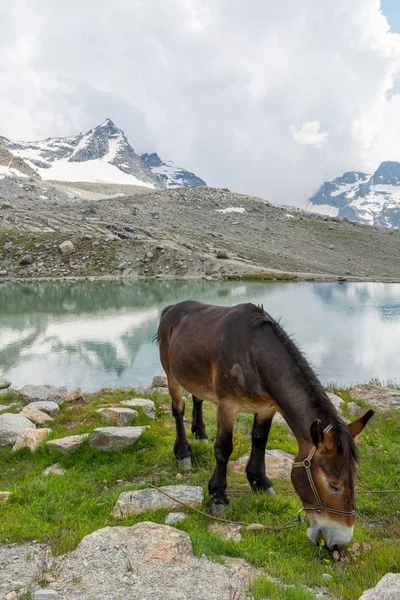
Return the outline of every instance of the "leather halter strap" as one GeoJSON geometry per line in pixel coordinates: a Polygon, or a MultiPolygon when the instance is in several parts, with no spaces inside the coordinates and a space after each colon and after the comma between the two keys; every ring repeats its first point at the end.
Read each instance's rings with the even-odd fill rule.
{"type": "MultiPolygon", "coordinates": [[[[300,512],[303,510],[306,511],[315,511],[320,512],[324,511],[330,513],[348,516],[355,516],[355,510],[351,511],[344,511],[332,508],[326,507],[322,501],[319,494],[311,473],[311,463],[317,449],[314,445],[312,449],[304,460],[300,462],[294,462],[291,467],[294,468],[305,467],[307,476],[312,491],[316,500],[317,504],[317,508],[303,508],[300,512]]],[[[334,427],[330,424],[324,429],[324,433],[328,432],[334,427]]]]}

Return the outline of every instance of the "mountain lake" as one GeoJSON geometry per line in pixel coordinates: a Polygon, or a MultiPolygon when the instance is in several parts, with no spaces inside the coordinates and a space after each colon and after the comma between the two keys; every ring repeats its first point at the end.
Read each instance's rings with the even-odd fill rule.
{"type": "Polygon", "coordinates": [[[185,299],[194,299],[214,304],[229,305],[245,302],[260,304],[291,334],[314,368],[323,383],[343,386],[375,380],[400,385],[400,284],[372,283],[318,283],[170,281],[13,283],[0,285],[0,373],[10,380],[16,389],[26,384],[52,384],[69,388],[81,387],[86,393],[106,388],[149,386],[154,375],[162,374],[157,345],[151,340],[156,332],[161,309],[165,306],[185,299]]]}

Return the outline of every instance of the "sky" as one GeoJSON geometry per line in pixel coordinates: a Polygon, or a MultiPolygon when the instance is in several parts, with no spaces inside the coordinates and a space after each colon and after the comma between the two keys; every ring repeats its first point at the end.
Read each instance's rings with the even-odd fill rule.
{"type": "Polygon", "coordinates": [[[400,9],[396,1],[360,0],[198,0],[114,0],[106,3],[95,0],[15,0],[0,4],[0,134],[12,139],[36,139],[74,134],[88,130],[109,117],[123,130],[137,153],[154,151],[203,177],[209,185],[255,195],[275,203],[303,205],[321,183],[352,169],[372,172],[382,160],[400,160],[400,32],[400,9]]]}

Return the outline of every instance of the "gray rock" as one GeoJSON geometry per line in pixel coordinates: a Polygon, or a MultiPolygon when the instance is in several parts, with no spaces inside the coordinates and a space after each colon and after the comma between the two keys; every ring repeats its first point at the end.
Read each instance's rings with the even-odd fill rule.
{"type": "Polygon", "coordinates": [[[60,409],[58,404],[52,401],[35,401],[37,402],[32,402],[27,405],[26,404],[26,408],[35,408],[51,416],[53,416],[57,413],[58,413],[60,409]]]}
{"type": "Polygon", "coordinates": [[[368,590],[363,593],[359,600],[398,600],[400,597],[400,574],[387,573],[378,583],[375,587],[368,590]]]}
{"type": "Polygon", "coordinates": [[[54,464],[45,469],[42,473],[44,476],[53,475],[62,475],[66,472],[66,468],[65,470],[60,463],[54,463],[54,464]]]}
{"type": "Polygon", "coordinates": [[[50,424],[55,420],[51,416],[35,407],[32,407],[32,404],[25,406],[22,410],[20,414],[28,419],[34,423],[40,425],[46,425],[50,424]]]}
{"type": "Polygon", "coordinates": [[[8,389],[11,385],[11,382],[5,378],[0,376],[0,390],[4,389],[8,389]]]}
{"type": "Polygon", "coordinates": [[[349,413],[354,416],[356,416],[360,413],[361,409],[355,402],[348,402],[347,404],[347,408],[349,413]]]}
{"type": "Polygon", "coordinates": [[[57,439],[46,442],[46,445],[51,449],[55,451],[65,455],[78,448],[83,442],[83,441],[89,437],[89,434],[82,434],[80,435],[75,435],[57,439]]]}
{"type": "Polygon", "coordinates": [[[152,387],[167,387],[168,385],[167,378],[163,376],[154,376],[152,382],[152,387]]]}
{"type": "Polygon", "coordinates": [[[216,258],[219,259],[229,259],[229,255],[227,251],[225,250],[218,250],[216,254],[216,258]]]}
{"type": "Polygon", "coordinates": [[[237,524],[230,523],[226,524],[218,523],[211,523],[207,528],[210,532],[218,536],[222,539],[226,541],[231,540],[237,543],[240,543],[242,539],[242,536],[240,532],[242,530],[242,526],[237,524]]]}
{"type": "Polygon", "coordinates": [[[105,423],[112,424],[117,426],[126,427],[130,425],[133,419],[138,417],[138,412],[130,408],[109,407],[102,409],[102,417],[105,423]]]}
{"type": "Polygon", "coordinates": [[[337,411],[339,412],[342,407],[344,403],[344,401],[338,396],[332,392],[327,391],[327,394],[332,403],[337,411]]]}
{"type": "Polygon", "coordinates": [[[134,444],[140,437],[144,431],[144,427],[101,427],[93,430],[89,440],[89,445],[98,449],[98,450],[111,451],[126,448],[134,444]]]}
{"type": "Polygon", "coordinates": [[[76,250],[74,245],[70,240],[66,240],[59,245],[59,249],[60,253],[64,256],[67,256],[72,254],[76,252],[76,250]]]}
{"type": "Polygon", "coordinates": [[[18,437],[12,449],[13,452],[25,447],[29,448],[31,452],[35,452],[45,438],[46,439],[50,434],[52,429],[46,428],[40,428],[38,429],[30,427],[25,429],[23,433],[18,437]]]}
{"type": "Polygon", "coordinates": [[[12,494],[12,492],[8,491],[0,491],[0,503],[6,504],[4,503],[8,502],[8,501],[12,494]]]}
{"type": "Polygon", "coordinates": [[[59,594],[54,590],[50,588],[43,588],[34,591],[33,596],[32,595],[33,600],[55,600],[59,598],[59,594]]]}
{"type": "MultiPolygon", "coordinates": [[[[135,514],[158,509],[180,509],[181,505],[157,490],[150,488],[145,489],[121,493],[112,511],[112,516],[122,518],[130,514],[135,514]]],[[[160,488],[172,497],[183,502],[187,505],[194,507],[199,507],[203,502],[204,496],[202,488],[198,486],[180,485],[175,486],[165,486],[160,488]]]]}
{"type": "Polygon", "coordinates": [[[14,444],[20,435],[28,428],[35,428],[35,425],[25,417],[17,414],[4,413],[0,415],[0,446],[4,446],[10,444],[14,444]]]}
{"type": "MultiPolygon", "coordinates": [[[[290,479],[292,464],[294,458],[293,455],[287,453],[281,450],[275,449],[267,450],[265,454],[265,459],[266,471],[269,478],[274,479],[285,480],[290,479]]],[[[244,475],[246,466],[250,457],[250,453],[248,452],[237,459],[237,460],[228,462],[228,467],[229,471],[238,474],[244,475]]]]}
{"type": "Polygon", "coordinates": [[[174,524],[182,521],[187,518],[186,514],[182,512],[171,512],[166,516],[165,521],[164,521],[166,525],[174,525],[174,524]]]}
{"type": "Polygon", "coordinates": [[[155,418],[155,404],[152,400],[139,398],[127,400],[120,403],[124,405],[131,408],[143,410],[144,413],[150,418],[155,418]]]}
{"type": "Polygon", "coordinates": [[[49,401],[54,402],[59,405],[63,403],[68,394],[68,391],[66,387],[58,387],[51,385],[24,385],[19,391],[25,404],[40,401],[49,401]]]}
{"type": "Polygon", "coordinates": [[[19,262],[19,264],[23,266],[32,264],[34,261],[34,259],[32,255],[30,254],[26,254],[22,256],[19,262]]]}
{"type": "Polygon", "coordinates": [[[351,395],[364,401],[369,406],[381,410],[400,410],[400,390],[378,385],[366,384],[364,385],[357,385],[350,390],[351,395]]]}

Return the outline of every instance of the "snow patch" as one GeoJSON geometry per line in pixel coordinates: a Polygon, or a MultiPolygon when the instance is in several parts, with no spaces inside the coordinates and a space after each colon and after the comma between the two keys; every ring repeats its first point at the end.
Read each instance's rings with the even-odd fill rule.
{"type": "Polygon", "coordinates": [[[242,214],[245,213],[245,208],[243,207],[226,207],[228,208],[220,209],[216,209],[217,212],[226,213],[238,213],[242,214]]]}

